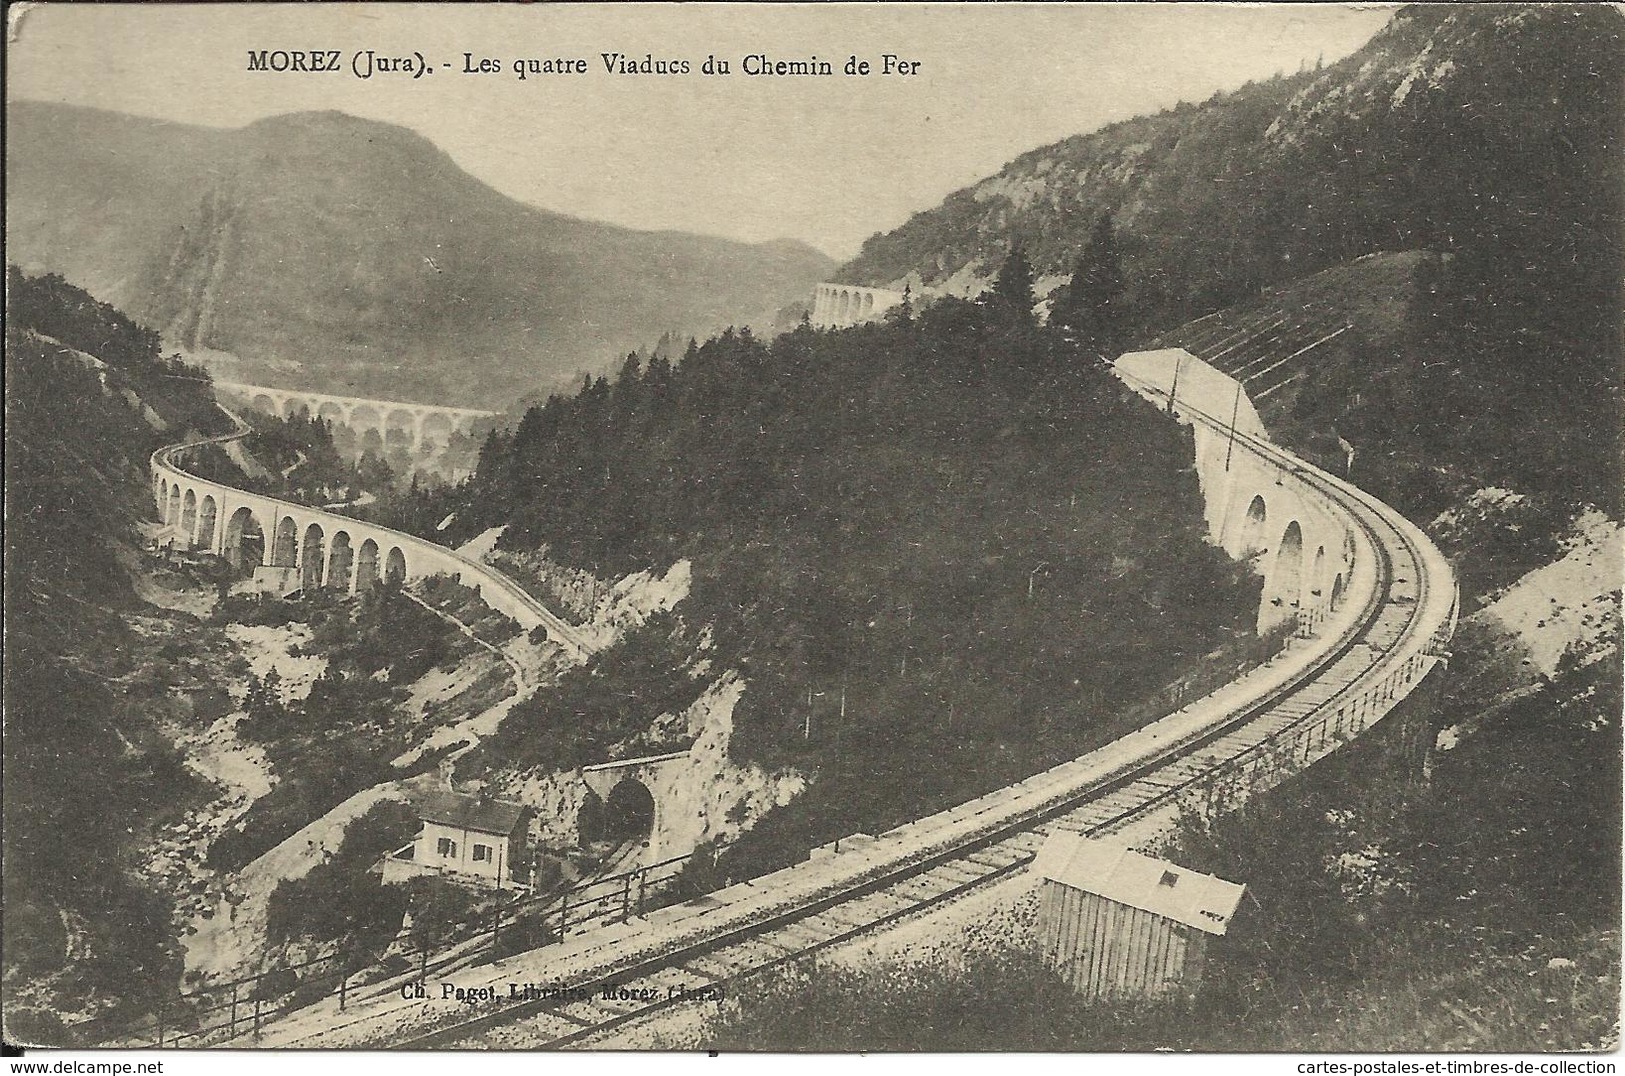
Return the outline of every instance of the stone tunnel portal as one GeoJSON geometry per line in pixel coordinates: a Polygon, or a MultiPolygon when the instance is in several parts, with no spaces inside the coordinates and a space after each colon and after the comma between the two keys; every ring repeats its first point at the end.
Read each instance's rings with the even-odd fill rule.
{"type": "Polygon", "coordinates": [[[655,805],[652,793],[642,782],[627,778],[615,786],[605,804],[603,815],[605,837],[618,843],[647,838],[652,833],[655,817],[655,805]]]}

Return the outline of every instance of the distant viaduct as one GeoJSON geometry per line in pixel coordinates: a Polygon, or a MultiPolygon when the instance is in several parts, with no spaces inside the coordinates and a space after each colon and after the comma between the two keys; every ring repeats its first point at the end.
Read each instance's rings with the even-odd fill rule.
{"type": "Polygon", "coordinates": [[[815,288],[813,306],[810,320],[814,326],[824,328],[843,328],[878,318],[886,311],[901,304],[904,299],[904,293],[885,289],[828,283],[820,283],[815,288]]]}
{"type": "Polygon", "coordinates": [[[483,600],[528,631],[540,626],[565,649],[583,656],[589,649],[572,627],[496,569],[450,549],[389,528],[267,496],[251,493],[186,472],[180,458],[189,450],[246,436],[246,425],[236,433],[157,450],[150,460],[153,493],[164,528],[159,536],[176,548],[205,551],[221,556],[239,570],[266,567],[281,568],[305,591],[325,588],[353,594],[387,581],[395,584],[442,573],[478,589],[483,600]]]}
{"type": "Polygon", "coordinates": [[[312,416],[340,422],[360,433],[375,430],[386,443],[390,430],[400,430],[410,435],[414,449],[421,448],[427,439],[439,438],[443,442],[454,431],[468,433],[482,420],[495,418],[497,413],[477,409],[350,397],[229,382],[214,382],[216,392],[278,417],[287,417],[293,409],[302,407],[312,416]]]}

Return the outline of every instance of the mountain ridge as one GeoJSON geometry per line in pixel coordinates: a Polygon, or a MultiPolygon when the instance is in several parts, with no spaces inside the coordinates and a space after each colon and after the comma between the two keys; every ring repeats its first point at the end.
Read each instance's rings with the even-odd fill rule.
{"type": "Polygon", "coordinates": [[[794,239],[751,244],[675,231],[642,231],[573,217],[511,199],[461,169],[449,155],[414,130],[333,111],[273,115],[238,128],[206,128],[45,102],[14,102],[8,134],[12,257],[28,271],[56,271],[161,328],[168,342],[190,353],[215,356],[221,376],[358,394],[503,406],[522,395],[562,387],[671,331],[700,335],[730,324],[769,325],[779,309],[803,297],[835,263],[794,239]]]}
{"type": "Polygon", "coordinates": [[[841,282],[964,295],[983,288],[1014,244],[1024,247],[1042,287],[1064,281],[1098,218],[1109,212],[1119,229],[1131,293],[1153,324],[1166,327],[1254,295],[1262,288],[1372,252],[1448,246],[1505,176],[1474,177],[1480,165],[1498,172],[1513,158],[1537,173],[1563,168],[1602,175],[1572,201],[1601,209],[1617,200],[1600,187],[1608,172],[1597,163],[1609,147],[1584,145],[1577,135],[1596,132],[1595,106],[1609,95],[1600,85],[1625,62],[1625,23],[1617,10],[1577,7],[1448,6],[1404,8],[1359,51],[1323,68],[1285,75],[1035,148],[889,232],[876,234],[834,276],[841,282]]]}

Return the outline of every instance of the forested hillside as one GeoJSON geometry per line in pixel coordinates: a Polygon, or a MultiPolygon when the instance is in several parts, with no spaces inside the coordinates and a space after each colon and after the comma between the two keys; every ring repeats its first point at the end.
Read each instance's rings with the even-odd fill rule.
{"type": "Polygon", "coordinates": [[[1611,500],[1617,461],[1597,431],[1613,431],[1619,403],[1621,231],[1625,224],[1625,168],[1618,119],[1625,109],[1625,19],[1617,9],[1594,6],[1437,5],[1405,8],[1366,46],[1340,63],[1263,83],[1034,150],[892,232],[873,237],[839,276],[855,283],[915,285],[959,295],[988,279],[1014,244],[1023,247],[1041,279],[1066,280],[1098,219],[1109,212],[1119,229],[1127,302],[1139,340],[1314,272],[1378,251],[1430,251],[1426,298],[1401,381],[1374,392],[1407,408],[1406,425],[1432,449],[1491,458],[1505,471],[1549,480],[1591,500],[1611,500]]]}
{"type": "Polygon", "coordinates": [[[320,507],[344,505],[393,493],[397,476],[385,458],[373,449],[363,449],[356,457],[346,457],[337,446],[333,420],[313,417],[302,407],[283,418],[257,411],[244,416],[252,428],[240,443],[237,457],[218,445],[206,445],[187,454],[187,467],[193,474],[238,488],[320,507]],[[243,458],[254,460],[253,474],[248,472],[237,460],[243,458]]]}
{"type": "MultiPolygon", "coordinates": [[[[811,842],[860,828],[885,827],[1075,755],[1122,710],[1227,641],[1244,638],[1257,593],[1233,563],[1206,543],[1189,437],[1033,317],[1026,267],[1014,258],[1007,286],[985,302],[943,301],[914,316],[835,333],[803,327],[768,343],[733,331],[691,348],[675,369],[661,357],[529,411],[515,430],[488,440],[476,476],[450,499],[424,505],[420,529],[456,511],[455,537],[504,524],[501,549],[548,548],[554,560],[609,576],[690,558],[694,589],[680,610],[710,669],[740,668],[750,685],[735,717],[734,755],[796,765],[820,775],[805,803],[771,816],[746,839],[793,859],[811,842]]],[[[540,749],[558,717],[543,705],[517,710],[497,739],[519,754],[540,749]]]]}
{"type": "Polygon", "coordinates": [[[159,820],[181,810],[198,788],[157,724],[183,702],[168,697],[187,675],[172,667],[151,608],[139,600],[128,568],[139,542],[134,523],[150,513],[146,462],[152,450],[191,431],[229,430],[202,372],[161,356],[156,335],[56,277],[32,279],[10,270],[6,335],[5,720],[4,842],[5,856],[5,969],[8,1033],[41,986],[54,993],[53,1012],[101,1011],[108,998],[139,1012],[149,986],[177,967],[167,905],[134,878],[129,853],[159,820]]]}

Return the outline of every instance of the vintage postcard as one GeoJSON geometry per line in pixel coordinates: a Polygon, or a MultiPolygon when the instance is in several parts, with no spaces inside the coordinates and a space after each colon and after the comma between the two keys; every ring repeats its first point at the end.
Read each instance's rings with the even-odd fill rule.
{"type": "MultiPolygon", "coordinates": [[[[9,1049],[463,1051],[1599,1053],[1619,1048],[1621,812],[1620,500],[1625,14],[1598,4],[27,4],[7,8],[3,1033],[9,1049]]],[[[1508,1072],[1612,1072],[1586,1057],[1508,1072]]]]}

